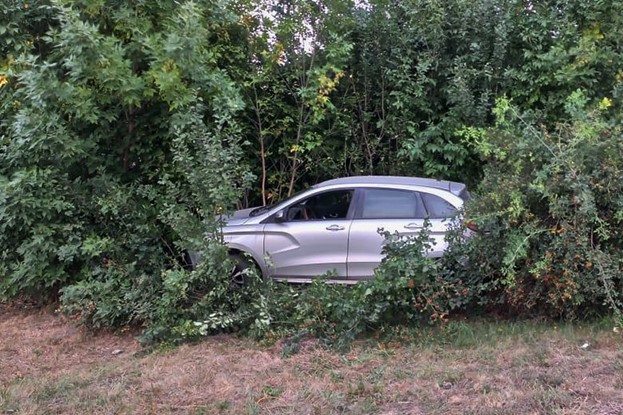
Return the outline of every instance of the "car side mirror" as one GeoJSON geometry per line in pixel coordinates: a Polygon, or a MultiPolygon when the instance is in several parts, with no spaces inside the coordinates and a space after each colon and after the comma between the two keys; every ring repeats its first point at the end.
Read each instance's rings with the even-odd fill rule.
{"type": "Polygon", "coordinates": [[[275,214],[273,218],[276,223],[282,223],[286,221],[286,209],[282,209],[276,213],[275,214]]]}

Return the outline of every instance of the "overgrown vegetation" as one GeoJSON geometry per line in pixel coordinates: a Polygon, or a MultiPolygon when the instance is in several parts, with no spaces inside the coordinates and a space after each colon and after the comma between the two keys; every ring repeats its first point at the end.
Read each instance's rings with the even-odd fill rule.
{"type": "Polygon", "coordinates": [[[621,320],[623,219],[621,110],[623,5],[616,1],[592,2],[575,1],[527,3],[517,0],[385,1],[352,2],[348,0],[263,2],[252,0],[160,2],[10,0],[0,15],[0,298],[29,297],[39,301],[60,300],[65,311],[90,327],[142,325],[146,341],[180,340],[220,331],[243,331],[257,338],[314,335],[342,345],[366,330],[397,324],[441,323],[453,312],[511,311],[526,316],[579,318],[611,311],[621,320]],[[228,272],[232,264],[220,235],[218,217],[236,207],[274,202],[311,183],[335,176],[372,173],[433,176],[467,182],[479,195],[462,215],[478,224],[482,232],[465,241],[460,223],[452,236],[452,248],[440,262],[421,255],[429,242],[425,232],[414,240],[395,240],[387,246],[387,257],[373,281],[353,287],[331,286],[319,281],[304,289],[257,280],[237,290],[231,287],[228,272]],[[204,261],[194,270],[187,269],[187,249],[199,253],[204,261]]]}
{"type": "Polygon", "coordinates": [[[589,104],[584,93],[580,89],[570,96],[564,106],[567,118],[548,128],[518,111],[502,98],[496,109],[497,127],[483,133],[487,141],[481,148],[490,161],[485,171],[485,179],[480,187],[481,193],[470,210],[483,229],[491,230],[491,243],[499,247],[496,251],[489,251],[487,258],[471,259],[486,266],[468,271],[473,274],[480,270],[481,278],[497,282],[498,301],[521,313],[543,314],[554,317],[576,318],[601,312],[605,307],[614,311],[621,322],[621,285],[623,200],[621,178],[623,174],[623,144],[620,123],[608,119],[606,113],[611,110],[611,101],[606,98],[597,104],[589,104]]]}

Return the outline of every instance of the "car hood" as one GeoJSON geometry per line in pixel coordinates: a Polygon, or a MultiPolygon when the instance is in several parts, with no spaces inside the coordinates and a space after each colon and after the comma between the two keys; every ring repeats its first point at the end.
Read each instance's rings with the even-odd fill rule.
{"type": "Polygon", "coordinates": [[[227,217],[227,220],[234,219],[243,219],[249,218],[249,214],[252,213],[250,212],[254,210],[258,207],[254,207],[245,209],[239,210],[237,210],[227,217]]]}
{"type": "Polygon", "coordinates": [[[250,213],[258,207],[254,207],[235,211],[229,215],[228,215],[223,218],[226,226],[236,225],[240,225],[245,223],[250,217],[250,213]]]}

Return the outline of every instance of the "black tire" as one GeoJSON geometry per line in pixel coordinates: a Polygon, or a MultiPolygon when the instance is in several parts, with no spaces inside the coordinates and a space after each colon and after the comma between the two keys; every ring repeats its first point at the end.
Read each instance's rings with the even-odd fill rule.
{"type": "Polygon", "coordinates": [[[241,254],[233,254],[229,256],[233,263],[232,268],[230,272],[230,278],[232,286],[237,287],[246,286],[249,282],[249,277],[248,272],[254,266],[241,254]]]}

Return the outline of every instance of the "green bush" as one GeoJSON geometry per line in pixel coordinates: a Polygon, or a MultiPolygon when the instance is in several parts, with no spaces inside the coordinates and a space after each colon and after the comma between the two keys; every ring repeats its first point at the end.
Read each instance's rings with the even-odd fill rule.
{"type": "Polygon", "coordinates": [[[622,295],[621,273],[623,262],[623,181],[623,139],[620,125],[608,114],[609,100],[605,99],[591,106],[580,90],[570,96],[565,107],[569,119],[550,129],[542,126],[528,115],[519,114],[507,100],[500,100],[496,109],[498,119],[496,128],[485,131],[479,149],[488,162],[479,194],[465,214],[487,232],[470,241],[466,254],[468,258],[466,273],[489,285],[481,302],[503,305],[514,312],[569,318],[581,317],[609,309],[620,315],[622,295]]]}
{"type": "Polygon", "coordinates": [[[220,60],[223,55],[234,60],[239,46],[227,33],[237,31],[237,18],[225,4],[201,3],[129,5],[112,1],[89,5],[81,3],[35,2],[31,11],[26,3],[14,2],[9,10],[25,17],[7,23],[7,13],[0,13],[0,30],[20,35],[2,37],[0,63],[0,279],[0,300],[22,296],[41,301],[60,298],[63,309],[90,327],[140,325],[148,328],[147,336],[162,340],[183,322],[234,301],[216,276],[227,279],[227,253],[218,232],[217,215],[233,209],[249,179],[240,161],[241,152],[240,133],[236,115],[242,107],[241,95],[230,75],[231,62],[220,60]],[[192,272],[183,271],[185,250],[201,252],[206,259],[204,267],[192,272]]]}

